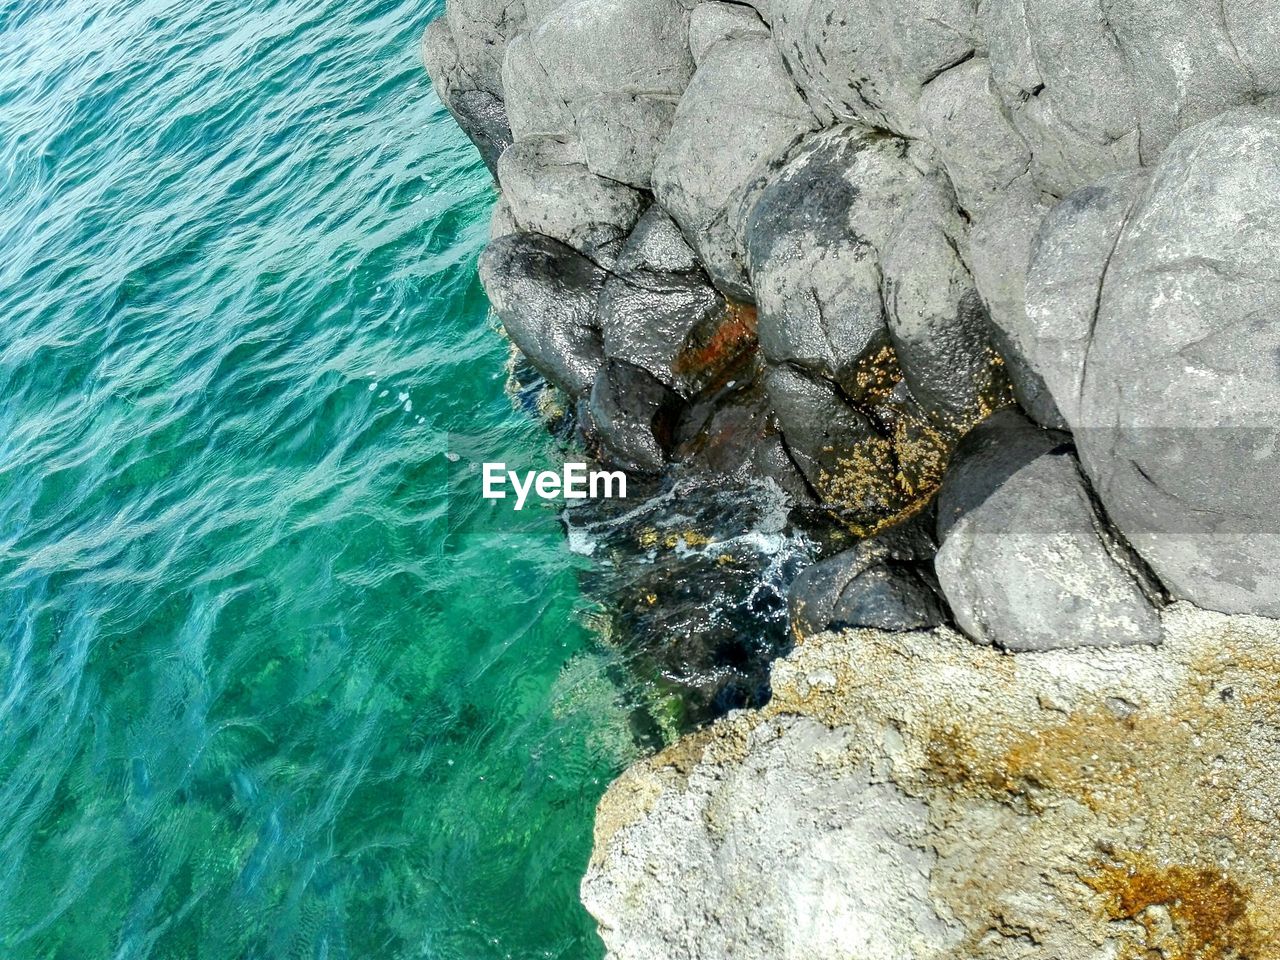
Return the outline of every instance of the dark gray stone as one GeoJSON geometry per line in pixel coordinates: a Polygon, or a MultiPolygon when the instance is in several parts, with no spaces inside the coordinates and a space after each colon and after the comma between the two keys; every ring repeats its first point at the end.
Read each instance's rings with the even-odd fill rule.
{"type": "Polygon", "coordinates": [[[680,397],[642,368],[620,360],[608,359],[599,367],[586,408],[589,420],[588,437],[602,448],[603,459],[610,464],[632,472],[656,474],[665,466],[674,443],[678,422],[685,405],[680,397]]]}
{"type": "Polygon", "coordinates": [[[605,272],[575,250],[549,237],[519,232],[493,240],[479,260],[480,276],[492,305],[512,341],[549,380],[573,396],[582,396],[591,390],[604,357],[598,325],[597,304],[605,282],[605,272]]]}
{"type": "Polygon", "coordinates": [[[929,629],[945,622],[946,614],[929,561],[933,553],[923,541],[916,550],[904,550],[902,544],[875,538],[806,568],[788,589],[789,616],[793,632],[800,638],[829,630],[870,628],[894,631],[929,629]]]}

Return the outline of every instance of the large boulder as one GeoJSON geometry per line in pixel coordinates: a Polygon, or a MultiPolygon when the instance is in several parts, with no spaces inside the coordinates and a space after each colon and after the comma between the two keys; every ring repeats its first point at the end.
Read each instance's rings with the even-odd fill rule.
{"type": "Polygon", "coordinates": [[[1082,459],[1109,514],[1174,595],[1216,610],[1280,616],[1280,325],[1280,115],[1252,109],[1229,113],[1181,135],[1162,157],[1149,186],[1126,223],[1106,272],[1084,374],[1077,436],[1082,459]]]}
{"type": "Polygon", "coordinates": [[[577,251],[549,237],[527,233],[515,233],[492,241],[480,259],[480,277],[494,309],[513,342],[547,378],[573,396],[585,396],[593,387],[604,357],[597,321],[597,303],[605,281],[605,273],[577,251]]]}
{"type": "Polygon", "coordinates": [[[1015,411],[1003,411],[975,429],[960,444],[938,498],[938,532],[941,545],[935,563],[938,580],[960,627],[975,640],[1015,651],[1159,642],[1159,618],[1146,593],[1150,588],[1136,558],[1112,532],[1098,512],[1066,435],[1038,428],[1015,411]]]}
{"type": "Polygon", "coordinates": [[[1153,163],[1180,131],[1275,89],[1280,56],[1276,54],[1274,18],[1247,4],[1221,4],[1195,0],[1085,4],[1067,0],[1032,3],[1021,0],[993,0],[980,6],[980,15],[996,78],[1013,121],[1034,151],[1033,172],[1042,188],[1060,197],[1111,173],[1153,163]]]}
{"type": "Polygon", "coordinates": [[[769,181],[751,207],[747,222],[748,259],[758,308],[760,345],[771,363],[795,365],[838,385],[847,396],[861,402],[867,392],[867,361],[891,343],[915,400],[932,413],[964,427],[977,420],[992,391],[993,376],[989,318],[961,255],[967,244],[967,226],[956,208],[954,196],[929,149],[855,125],[841,125],[807,137],[769,181]]]}
{"type": "Polygon", "coordinates": [[[1179,604],[1167,611],[1160,645],[1010,656],[973,644],[945,627],[929,632],[852,631],[808,638],[772,668],[772,699],[762,710],[738,712],[629,768],[609,789],[597,810],[594,850],[582,886],[582,900],[598,921],[609,960],[1093,960],[1101,958],[1275,958],[1280,936],[1275,877],[1280,876],[1280,738],[1275,676],[1280,623],[1259,618],[1231,618],[1179,604]]]}
{"type": "Polygon", "coordinates": [[[760,345],[772,363],[791,363],[840,384],[849,394],[856,391],[855,370],[863,357],[887,343],[888,335],[881,285],[879,251],[885,247],[899,211],[915,193],[924,179],[911,158],[909,141],[880,136],[861,126],[843,125],[808,136],[766,186],[751,207],[746,226],[748,261],[758,309],[760,345]]]}
{"type": "Polygon", "coordinates": [[[751,300],[752,290],[746,277],[743,220],[748,198],[762,173],[804,133],[817,127],[817,120],[796,89],[774,44],[767,36],[728,37],[707,50],[677,108],[675,118],[654,169],[653,186],[656,196],[691,240],[710,276],[722,290],[739,300],[751,300]]]}
{"type": "Polygon", "coordinates": [[[681,365],[681,359],[686,347],[705,331],[722,322],[729,305],[698,266],[696,257],[669,216],[655,203],[641,219],[620,252],[615,269],[609,275],[600,304],[600,321],[607,355],[639,365],[667,385],[692,394],[699,380],[681,365]]]}

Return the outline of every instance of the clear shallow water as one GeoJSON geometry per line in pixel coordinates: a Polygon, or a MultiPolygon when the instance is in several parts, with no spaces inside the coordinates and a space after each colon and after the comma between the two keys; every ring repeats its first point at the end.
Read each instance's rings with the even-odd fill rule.
{"type": "Polygon", "coordinates": [[[520,537],[466,531],[473,504],[454,502],[452,539],[445,453],[450,431],[529,467],[550,456],[547,439],[503,394],[504,344],[489,326],[474,271],[492,200],[486,173],[433,94],[418,62],[417,41],[439,0],[0,0],[0,949],[4,959],[596,957],[601,951],[575,890],[589,851],[593,804],[633,749],[606,661],[573,616],[580,606],[574,563],[551,515],[520,537]]]}

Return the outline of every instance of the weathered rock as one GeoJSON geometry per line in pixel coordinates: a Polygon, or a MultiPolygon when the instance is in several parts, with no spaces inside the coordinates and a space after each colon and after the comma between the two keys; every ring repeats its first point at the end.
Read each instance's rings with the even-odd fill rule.
{"type": "Polygon", "coordinates": [[[1046,427],[1061,428],[1066,425],[1041,377],[1035,370],[1032,361],[1031,335],[1026,316],[1025,295],[1026,275],[1032,246],[1040,225],[1050,208],[1041,198],[1021,189],[1011,189],[993,200],[976,219],[970,232],[969,266],[976,285],[991,315],[993,336],[1019,403],[1034,420],[1046,427]]]}
{"type": "Polygon", "coordinates": [[[690,14],[689,29],[689,46],[695,63],[700,64],[712,47],[723,40],[768,37],[768,28],[753,9],[735,3],[717,2],[702,2],[694,6],[690,14]]]}
{"type": "Polygon", "coordinates": [[[577,128],[586,165],[592,172],[609,179],[646,189],[651,186],[652,173],[658,152],[670,128],[676,109],[676,99],[627,95],[597,97],[582,105],[577,114],[577,128]]]}
{"type": "Polygon", "coordinates": [[[1125,221],[1147,183],[1140,173],[1125,173],[1106,178],[1065,198],[1044,218],[1033,246],[1026,282],[1026,347],[1029,361],[1044,382],[1068,425],[1079,424],[1079,407],[1086,353],[1094,328],[1103,281],[1125,221]]]}
{"type": "Polygon", "coordinates": [[[997,76],[1014,121],[1036,154],[1033,168],[1040,186],[1060,197],[1110,173],[1152,163],[1180,131],[1266,92],[1273,92],[1277,57],[1273,48],[1264,54],[1259,42],[1275,29],[1261,9],[1251,15],[1244,6],[1218,5],[1197,0],[1181,0],[1159,5],[1136,2],[1109,4],[1104,8],[1068,2],[1026,3],[1021,0],[996,0],[984,6],[984,26],[997,76]]]}
{"type": "Polygon", "coordinates": [[[645,208],[646,200],[639,191],[591,173],[582,162],[581,151],[575,144],[543,137],[518,141],[504,152],[498,163],[498,178],[516,223],[521,229],[557,239],[605,265],[613,263],[618,250],[645,208]]]}
{"type": "Polygon", "coordinates": [[[459,52],[446,18],[439,18],[429,25],[423,36],[422,55],[438,95],[455,120],[473,142],[490,172],[496,176],[497,159],[512,140],[512,134],[504,103],[499,95],[487,89],[476,89],[474,80],[463,67],[459,52]]]}
{"type": "Polygon", "coordinates": [[[881,2],[852,6],[843,0],[769,0],[769,15],[773,33],[790,71],[824,122],[858,119],[912,138],[924,133],[917,114],[917,102],[923,88],[945,70],[972,57],[975,47],[975,5],[965,0],[929,0],[909,5],[881,2]]]}
{"type": "Polygon", "coordinates": [[[1110,516],[1174,595],[1217,610],[1280,616],[1280,374],[1280,330],[1275,321],[1280,312],[1280,117],[1270,111],[1246,110],[1225,115],[1179,136],[1153,172],[1150,186],[1127,221],[1106,272],[1092,341],[1088,350],[1077,436],[1083,461],[1110,516]]]}
{"type": "Polygon", "coordinates": [[[903,550],[900,545],[875,538],[812,565],[800,573],[787,592],[792,632],[801,639],[830,630],[872,628],[892,631],[930,629],[945,622],[946,614],[930,564],[933,552],[932,543],[922,543],[914,549],[903,550]]]}
{"type": "Polygon", "coordinates": [[[914,194],[924,179],[910,159],[908,141],[877,135],[860,126],[847,125],[822,131],[806,139],[764,188],[750,209],[746,229],[748,261],[759,313],[761,346],[770,362],[797,364],[854,392],[854,370],[865,355],[883,346],[888,340],[878,253],[893,231],[899,210],[914,194]]]}
{"type": "Polygon", "coordinates": [[[766,382],[771,405],[780,425],[790,454],[810,484],[821,492],[840,468],[838,458],[877,436],[874,424],[863,414],[844,401],[830,384],[812,378],[789,366],[773,366],[767,373],[766,382]]]}
{"type": "Polygon", "coordinates": [[[652,0],[643,4],[626,0],[565,0],[532,32],[511,42],[503,66],[503,82],[515,137],[551,136],[580,143],[584,165],[597,175],[647,189],[659,147],[670,127],[677,100],[693,74],[694,64],[687,43],[688,13],[678,0],[652,0]]]}
{"type": "Polygon", "coordinates": [[[1147,585],[1135,558],[1100,518],[1066,435],[1040,429],[1012,410],[1002,411],[972,431],[959,445],[938,499],[938,534],[941,545],[935,563],[939,583],[960,627],[974,639],[1014,651],[1159,642],[1158,617],[1144,589],[1147,585]]]}
{"type": "Polygon", "coordinates": [[[598,370],[586,409],[590,438],[604,447],[604,460],[611,465],[633,472],[656,474],[667,464],[684,404],[677,394],[642,368],[621,360],[607,359],[598,370]]]}
{"type": "Polygon", "coordinates": [[[926,87],[920,99],[921,121],[941,157],[962,208],[974,216],[996,197],[1029,173],[1032,154],[1025,141],[1008,119],[1004,103],[995,88],[988,58],[977,57],[943,73],[926,87]]]}
{"type": "Polygon", "coordinates": [[[597,321],[597,303],[605,281],[605,273],[578,252],[556,240],[536,234],[518,233],[492,241],[480,259],[480,276],[493,307],[511,339],[552,382],[574,396],[582,396],[591,390],[604,357],[597,321]]]}
{"type": "Polygon", "coordinates": [[[749,192],[769,163],[778,158],[800,135],[818,124],[792,83],[772,41],[763,37],[728,38],[709,49],[678,105],[674,122],[654,168],[653,185],[656,196],[679,224],[699,254],[709,275],[723,291],[738,300],[750,301],[752,292],[746,276],[743,224],[749,192]]]}
{"type": "Polygon", "coordinates": [[[902,207],[895,230],[885,245],[881,257],[883,299],[890,338],[904,380],[914,400],[939,422],[959,435],[1008,401],[1008,388],[1002,358],[994,347],[990,317],[963,258],[968,246],[968,226],[955,206],[955,199],[944,178],[931,175],[902,207]]]}
{"type": "Polygon", "coordinates": [[[810,638],[772,669],[773,698],[763,710],[733,715],[628,770],[607,792],[597,811],[594,855],[582,885],[582,900],[599,922],[610,960],[842,960],[851,956],[871,960],[1096,960],[1100,957],[1245,957],[1272,960],[1280,955],[1280,796],[1272,787],[1280,772],[1280,702],[1275,683],[1280,624],[1260,619],[1223,617],[1180,604],[1165,610],[1163,645],[1012,656],[972,644],[952,631],[889,633],[866,630],[810,638]]]}

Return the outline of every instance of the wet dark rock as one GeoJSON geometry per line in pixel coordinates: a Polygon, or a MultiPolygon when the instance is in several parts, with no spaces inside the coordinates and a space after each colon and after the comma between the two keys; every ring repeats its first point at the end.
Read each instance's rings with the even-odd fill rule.
{"type": "Polygon", "coordinates": [[[763,705],[769,699],[768,665],[790,648],[785,596],[788,585],[808,559],[811,543],[789,520],[786,502],[772,486],[761,484],[708,484],[700,478],[669,478],[660,488],[624,504],[596,501],[583,502],[567,512],[571,545],[596,561],[580,576],[584,595],[599,605],[606,622],[603,635],[628,666],[658,724],[669,736],[699,726],[731,709],[763,705]]]}
{"type": "Polygon", "coordinates": [[[1101,516],[1066,434],[1041,429],[1015,411],[1000,412],[969,434],[960,445],[938,498],[938,531],[941,544],[935,563],[938,581],[959,626],[975,640],[1015,651],[1159,643],[1160,621],[1152,600],[1152,587],[1140,562],[1101,516]]]}
{"type": "Polygon", "coordinates": [[[872,628],[894,631],[929,629],[945,622],[947,615],[931,565],[934,547],[922,524],[907,524],[910,535],[872,539],[808,567],[796,578],[788,592],[790,623],[794,634],[800,638],[829,630],[872,628]]]}
{"type": "Polygon", "coordinates": [[[514,142],[503,101],[488,91],[461,91],[450,96],[447,105],[460,126],[472,140],[489,170],[496,178],[498,158],[514,142]]]}
{"type": "Polygon", "coordinates": [[[587,414],[585,427],[590,446],[601,448],[602,460],[625,470],[644,473],[659,473],[667,463],[675,440],[678,421],[686,405],[679,395],[642,368],[622,360],[608,359],[598,370],[586,409],[587,414]]]}
{"type": "Polygon", "coordinates": [[[492,304],[510,338],[554,384],[574,396],[586,395],[594,385],[596,373],[605,359],[597,322],[596,305],[605,280],[605,273],[577,251],[549,237],[525,232],[499,238],[490,244],[480,259],[480,276],[492,304]]]}

